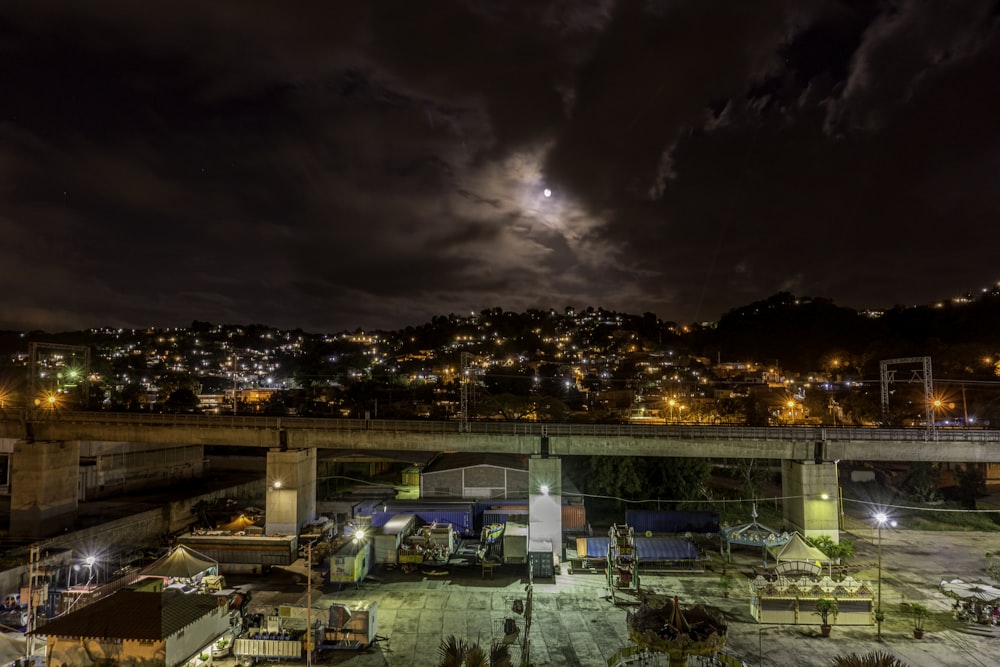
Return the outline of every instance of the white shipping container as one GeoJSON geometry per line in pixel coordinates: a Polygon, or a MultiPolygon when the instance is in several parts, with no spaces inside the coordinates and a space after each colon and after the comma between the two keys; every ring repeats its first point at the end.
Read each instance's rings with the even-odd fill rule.
{"type": "Polygon", "coordinates": [[[416,519],[415,514],[400,514],[393,517],[375,534],[373,540],[374,560],[376,564],[398,563],[398,548],[404,543],[406,538],[415,531],[416,519]]]}
{"type": "Polygon", "coordinates": [[[528,544],[528,526],[525,524],[509,522],[509,520],[506,524],[503,540],[503,544],[504,562],[510,564],[522,564],[527,562],[528,544]]]}

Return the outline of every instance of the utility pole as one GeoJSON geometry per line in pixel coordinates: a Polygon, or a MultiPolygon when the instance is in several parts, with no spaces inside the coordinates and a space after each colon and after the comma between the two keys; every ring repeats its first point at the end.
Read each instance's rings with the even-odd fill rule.
{"type": "Polygon", "coordinates": [[[35,591],[38,575],[39,553],[39,547],[37,545],[30,547],[29,564],[28,591],[27,610],[26,639],[26,659],[30,664],[34,651],[34,637],[33,633],[36,627],[36,618],[35,591]]]}
{"type": "Polygon", "coordinates": [[[311,564],[311,559],[312,543],[307,543],[307,568],[306,572],[307,580],[307,641],[306,647],[307,653],[306,663],[307,661],[307,667],[312,667],[312,658],[315,636],[311,620],[311,583],[312,579],[311,564]]]}
{"type": "Polygon", "coordinates": [[[232,360],[233,395],[233,415],[237,415],[237,357],[234,349],[232,360]]]}

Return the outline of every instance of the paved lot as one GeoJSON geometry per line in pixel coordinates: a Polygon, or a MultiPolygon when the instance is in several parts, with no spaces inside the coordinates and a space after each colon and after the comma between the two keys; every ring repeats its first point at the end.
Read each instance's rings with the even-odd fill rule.
{"type": "MultiPolygon", "coordinates": [[[[952,601],[937,590],[941,578],[985,579],[985,551],[1000,551],[1000,533],[884,531],[882,550],[883,572],[882,605],[887,614],[879,643],[874,627],[834,627],[831,638],[820,638],[817,625],[760,626],[749,617],[749,591],[741,586],[727,599],[720,598],[717,583],[721,558],[712,552],[713,563],[706,572],[642,577],[644,588],[657,595],[679,595],[683,605],[701,603],[718,608],[729,625],[728,652],[741,658],[747,665],[829,667],[833,656],[879,650],[891,652],[913,667],[967,666],[982,667],[1000,665],[1000,630],[953,621],[950,614],[952,601]],[[913,640],[909,618],[899,611],[901,603],[917,600],[932,610],[924,640],[913,640]]],[[[441,638],[451,635],[488,646],[498,636],[504,618],[513,617],[523,626],[523,617],[512,613],[513,599],[525,599],[526,582],[516,569],[498,570],[493,580],[482,578],[479,569],[450,568],[444,576],[377,571],[357,588],[316,587],[313,592],[314,605],[323,607],[333,601],[374,600],[378,602],[378,634],[387,638],[365,652],[332,652],[319,662],[363,667],[438,665],[441,638]]],[[[534,610],[530,636],[530,657],[532,665],[603,667],[614,652],[627,645],[626,609],[610,603],[602,575],[558,574],[554,580],[535,582],[533,590],[534,610]]],[[[252,602],[253,610],[267,611],[280,604],[306,604],[305,572],[301,562],[265,580],[245,580],[261,588],[252,602]]],[[[868,534],[855,534],[859,552],[853,562],[873,564],[853,576],[876,582],[877,551],[868,534]]],[[[759,552],[734,553],[734,567],[743,573],[759,561],[759,552]]]]}

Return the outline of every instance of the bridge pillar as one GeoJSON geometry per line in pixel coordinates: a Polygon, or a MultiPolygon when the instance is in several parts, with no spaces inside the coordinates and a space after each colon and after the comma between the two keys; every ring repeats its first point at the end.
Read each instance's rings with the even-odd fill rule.
{"type": "Polygon", "coordinates": [[[78,508],[79,459],[80,446],[78,441],[39,441],[31,442],[22,440],[15,443],[11,463],[10,535],[14,537],[36,539],[59,533],[74,525],[78,508]]]}
{"type": "Polygon", "coordinates": [[[547,549],[561,558],[562,552],[562,533],[561,460],[557,458],[542,458],[533,456],[529,458],[528,475],[529,521],[529,552],[547,549]]]}
{"type": "Polygon", "coordinates": [[[782,460],[782,489],[785,525],[790,530],[797,531],[807,538],[829,536],[835,543],[839,543],[839,511],[840,503],[837,464],[833,462],[822,462],[782,460]]]}
{"type": "Polygon", "coordinates": [[[297,450],[270,450],[267,454],[265,535],[297,535],[301,526],[306,522],[314,519],[316,512],[316,448],[297,450]]]}

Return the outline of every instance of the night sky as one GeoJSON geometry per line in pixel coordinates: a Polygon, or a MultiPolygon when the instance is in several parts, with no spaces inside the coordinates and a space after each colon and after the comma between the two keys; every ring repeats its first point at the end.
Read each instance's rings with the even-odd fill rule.
{"type": "Polygon", "coordinates": [[[193,321],[262,324],[318,332],[414,326],[448,313],[594,306],[684,323],[714,320],[729,309],[785,291],[860,309],[929,302],[994,285],[1000,277],[1000,3],[981,0],[866,2],[673,1],[595,2],[452,0],[381,2],[38,1],[0,3],[0,328],[60,331],[100,326],[187,326],[193,321]]]}

